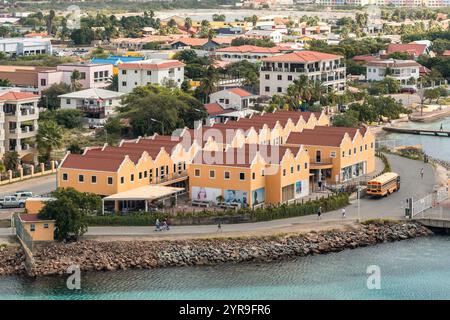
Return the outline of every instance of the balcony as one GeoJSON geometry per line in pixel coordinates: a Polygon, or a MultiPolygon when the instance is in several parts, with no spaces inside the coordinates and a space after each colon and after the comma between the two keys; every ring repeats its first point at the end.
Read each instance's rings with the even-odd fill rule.
{"type": "Polygon", "coordinates": [[[311,169],[329,169],[333,167],[333,160],[336,158],[323,158],[319,159],[311,159],[310,166],[311,169]]]}
{"type": "Polygon", "coordinates": [[[15,122],[20,122],[39,119],[38,118],[39,115],[36,109],[32,108],[28,109],[29,108],[23,108],[25,109],[21,109],[14,111],[16,112],[6,112],[5,114],[5,118],[11,121],[11,120],[15,122]]]}
{"type": "Polygon", "coordinates": [[[150,178],[150,184],[168,185],[185,180],[189,177],[188,176],[187,172],[182,172],[178,173],[174,173],[170,175],[164,175],[157,177],[150,178]]]}
{"type": "Polygon", "coordinates": [[[36,131],[34,127],[32,126],[26,126],[22,128],[21,127],[17,128],[10,129],[8,134],[9,138],[18,139],[30,138],[35,136],[36,135],[36,131]]]}
{"type": "Polygon", "coordinates": [[[96,105],[77,105],[77,109],[78,109],[86,113],[95,114],[104,114],[105,112],[105,107],[100,107],[96,105]]]}

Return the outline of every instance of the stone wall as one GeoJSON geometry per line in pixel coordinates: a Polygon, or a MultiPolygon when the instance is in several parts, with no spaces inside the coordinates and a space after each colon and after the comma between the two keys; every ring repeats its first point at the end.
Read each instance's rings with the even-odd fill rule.
{"type": "Polygon", "coordinates": [[[66,244],[56,243],[41,247],[34,251],[35,265],[30,275],[41,275],[64,274],[69,266],[73,264],[79,265],[82,270],[124,270],[132,268],[145,269],[174,266],[212,265],[229,262],[233,263],[244,262],[265,262],[307,255],[334,252],[386,242],[397,241],[410,238],[430,235],[431,231],[416,223],[376,223],[368,225],[362,225],[354,230],[346,231],[314,232],[303,235],[293,235],[237,239],[223,238],[191,240],[163,241],[113,241],[109,242],[91,241],[84,241],[66,244]]]}

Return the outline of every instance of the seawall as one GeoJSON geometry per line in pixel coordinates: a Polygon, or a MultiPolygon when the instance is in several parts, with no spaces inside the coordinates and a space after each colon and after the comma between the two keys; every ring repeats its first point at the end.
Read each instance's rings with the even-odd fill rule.
{"type": "Polygon", "coordinates": [[[267,237],[239,238],[224,238],[189,240],[163,241],[116,241],[112,242],[90,241],[84,241],[66,244],[56,243],[38,248],[34,251],[35,265],[30,275],[34,276],[64,274],[69,266],[75,264],[80,266],[82,271],[107,270],[145,269],[161,267],[204,265],[212,265],[224,263],[257,262],[266,262],[308,255],[342,251],[342,250],[430,235],[432,232],[418,223],[374,223],[367,225],[360,225],[355,229],[344,231],[312,232],[305,234],[282,235],[267,237]]]}

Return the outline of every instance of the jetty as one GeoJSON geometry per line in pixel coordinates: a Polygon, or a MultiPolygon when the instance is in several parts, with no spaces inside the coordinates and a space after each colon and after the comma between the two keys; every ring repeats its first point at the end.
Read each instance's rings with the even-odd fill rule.
{"type": "Polygon", "coordinates": [[[405,128],[387,127],[383,127],[384,132],[385,131],[397,133],[411,134],[420,135],[429,135],[445,137],[450,137],[450,131],[432,130],[428,129],[410,128],[405,128]]]}

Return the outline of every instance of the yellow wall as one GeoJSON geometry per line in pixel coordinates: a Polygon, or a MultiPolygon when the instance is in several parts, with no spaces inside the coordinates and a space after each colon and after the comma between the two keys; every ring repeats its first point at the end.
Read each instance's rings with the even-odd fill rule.
{"type": "Polygon", "coordinates": [[[54,221],[37,221],[35,222],[23,222],[23,226],[28,232],[31,236],[33,241],[50,241],[54,240],[54,230],[55,228],[54,221]],[[31,231],[31,226],[34,225],[35,229],[35,231],[31,231]],[[44,225],[48,225],[48,228],[44,228],[44,225]]]}
{"type": "Polygon", "coordinates": [[[30,198],[26,200],[25,205],[26,212],[29,214],[38,214],[45,205],[46,203],[46,201],[38,198],[30,198]]]}

